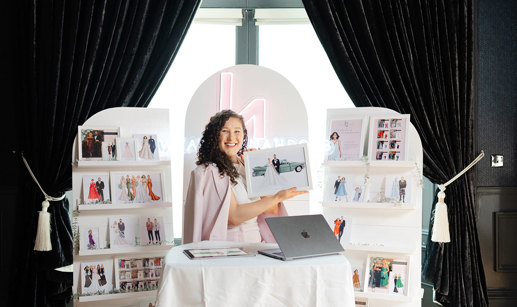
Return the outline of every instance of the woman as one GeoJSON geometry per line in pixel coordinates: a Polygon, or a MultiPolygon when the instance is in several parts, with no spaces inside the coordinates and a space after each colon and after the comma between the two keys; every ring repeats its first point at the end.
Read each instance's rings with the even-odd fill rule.
{"type": "Polygon", "coordinates": [[[384,259],[382,260],[381,275],[380,286],[382,287],[386,287],[388,284],[389,271],[389,267],[386,260],[384,259]]]}
{"type": "Polygon", "coordinates": [[[147,136],[144,136],[143,138],[142,147],[138,153],[140,158],[143,159],[154,159],[154,155],[151,151],[147,136]]]}
{"type": "Polygon", "coordinates": [[[119,188],[120,190],[121,188],[121,192],[119,196],[119,200],[123,201],[129,201],[127,186],[125,177],[123,176],[122,176],[120,181],[119,188]]]}
{"type": "Polygon", "coordinates": [[[268,160],[266,170],[264,176],[264,185],[268,186],[272,186],[281,187],[286,186],[286,182],[285,181],[275,169],[270,158],[268,158],[268,160]]]}
{"type": "Polygon", "coordinates": [[[152,188],[152,181],[150,175],[148,175],[147,178],[147,182],[148,194],[151,199],[151,200],[155,201],[160,200],[160,197],[157,195],[153,193],[152,188]]]}
{"type": "Polygon", "coordinates": [[[357,269],[354,270],[353,279],[353,285],[355,289],[360,289],[360,280],[359,276],[358,271],[357,269]]]}
{"type": "Polygon", "coordinates": [[[89,249],[94,249],[96,248],[96,244],[93,237],[92,229],[89,229],[88,232],[89,245],[88,246],[89,249]]]}
{"type": "Polygon", "coordinates": [[[136,191],[135,202],[138,203],[144,203],[148,201],[150,199],[147,193],[146,194],[146,189],[145,185],[147,185],[147,181],[145,175],[143,175],[140,177],[137,176],[136,181],[136,191]]]}
{"type": "Polygon", "coordinates": [[[263,218],[270,216],[286,215],[285,209],[281,202],[308,191],[298,191],[294,188],[280,191],[274,195],[266,197],[249,199],[246,191],[244,166],[240,157],[247,144],[247,132],[242,116],[230,110],[224,110],[212,116],[203,133],[198,154],[197,168],[192,171],[186,199],[184,214],[184,222],[183,243],[187,243],[208,240],[250,242],[275,242],[263,218]]]}
{"type": "Polygon", "coordinates": [[[91,179],[90,185],[89,188],[88,199],[91,200],[97,200],[101,199],[101,197],[98,192],[96,186],[94,179],[91,179]]]}
{"type": "Polygon", "coordinates": [[[129,142],[125,142],[125,145],[124,150],[122,156],[123,159],[129,160],[134,158],[132,151],[130,147],[129,142]]]}
{"type": "Polygon", "coordinates": [[[334,222],[334,228],[333,232],[336,237],[337,240],[339,236],[339,229],[342,222],[339,218],[335,218],[337,219],[334,222]]]}
{"type": "Polygon", "coordinates": [[[85,288],[89,288],[91,284],[92,280],[92,275],[89,266],[85,266],[84,268],[85,274],[84,273],[85,278],[85,282],[84,286],[85,288]]]}
{"type": "Polygon", "coordinates": [[[396,201],[397,200],[399,199],[399,184],[397,179],[399,178],[395,177],[393,182],[392,183],[391,196],[392,200],[396,201]]]}
{"type": "Polygon", "coordinates": [[[342,155],[339,137],[339,135],[337,132],[333,132],[330,136],[330,150],[328,156],[328,160],[333,161],[337,160],[341,160],[342,155]]]}

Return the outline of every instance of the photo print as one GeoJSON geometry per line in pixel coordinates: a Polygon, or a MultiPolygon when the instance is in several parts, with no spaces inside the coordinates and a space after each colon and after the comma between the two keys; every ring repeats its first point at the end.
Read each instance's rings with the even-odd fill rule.
{"type": "Polygon", "coordinates": [[[331,119],[328,124],[328,143],[327,152],[325,157],[325,161],[361,160],[363,155],[364,142],[366,127],[367,117],[357,117],[359,118],[337,119],[331,119]]]}
{"type": "Polygon", "coordinates": [[[102,145],[104,142],[109,143],[114,143],[116,139],[119,135],[119,128],[102,128],[88,127],[78,126],[78,134],[79,142],[78,146],[79,156],[79,160],[103,160],[102,149],[102,145]]]}
{"type": "Polygon", "coordinates": [[[365,286],[365,292],[381,293],[388,294],[406,295],[407,293],[405,286],[408,267],[408,258],[390,256],[374,255],[368,255],[366,272],[367,282],[365,286]]]}
{"type": "Polygon", "coordinates": [[[115,260],[116,266],[116,270],[115,274],[116,280],[116,288],[120,290],[120,292],[128,292],[149,291],[156,290],[158,287],[159,281],[162,274],[164,258],[162,257],[147,257],[143,258],[119,258],[115,260]]]}
{"type": "Polygon", "coordinates": [[[110,190],[109,173],[103,173],[93,174],[83,175],[83,183],[82,181],[83,189],[83,204],[93,205],[94,204],[111,204],[112,202],[110,196],[110,190]]]}
{"type": "Polygon", "coordinates": [[[156,134],[138,134],[132,136],[136,141],[137,146],[136,149],[136,153],[137,159],[142,160],[159,160],[158,138],[156,134]]]}
{"type": "Polygon", "coordinates": [[[325,202],[342,202],[346,203],[353,202],[363,202],[364,198],[365,187],[364,182],[364,175],[354,174],[338,174],[333,173],[326,176],[327,177],[325,187],[325,202]]]}
{"type": "Polygon", "coordinates": [[[144,203],[163,202],[162,173],[155,171],[129,171],[125,172],[110,172],[113,201],[115,203],[121,204],[138,203],[144,203]]]}
{"type": "Polygon", "coordinates": [[[407,160],[407,134],[410,117],[407,114],[401,115],[390,115],[383,117],[375,117],[371,118],[370,127],[370,135],[369,158],[374,161],[403,161],[407,160]]]}
{"type": "Polygon", "coordinates": [[[109,219],[110,248],[123,248],[132,247],[136,246],[135,239],[136,218],[131,216],[110,216],[109,219]]]}
{"type": "Polygon", "coordinates": [[[386,176],[386,183],[385,190],[386,202],[397,203],[411,203],[411,194],[410,181],[407,175],[395,175],[393,176],[386,176]]]}
{"type": "Polygon", "coordinates": [[[144,216],[140,218],[139,228],[140,230],[140,239],[141,245],[158,245],[165,241],[165,234],[163,220],[163,216],[144,216]]]}
{"type": "Polygon", "coordinates": [[[331,229],[332,229],[333,233],[338,241],[343,244],[350,244],[352,225],[352,218],[348,216],[332,214],[326,214],[329,212],[325,211],[325,218],[331,229]]]}
{"type": "Polygon", "coordinates": [[[102,160],[109,161],[113,161],[117,160],[117,149],[116,140],[112,140],[114,141],[109,141],[102,142],[102,160]]]}
{"type": "Polygon", "coordinates": [[[88,262],[83,262],[80,264],[81,270],[81,292],[83,295],[88,294],[108,294],[113,288],[112,274],[113,274],[113,259],[106,259],[108,260],[103,260],[88,262]]]}
{"type": "Polygon", "coordinates": [[[132,161],[136,160],[136,140],[132,138],[118,138],[117,137],[116,142],[117,159],[123,161],[132,161]]]}
{"type": "Polygon", "coordinates": [[[93,250],[98,249],[100,248],[99,243],[99,229],[98,227],[94,227],[84,226],[81,225],[79,228],[80,232],[80,250],[93,250]]]}
{"type": "Polygon", "coordinates": [[[281,190],[294,187],[298,188],[298,190],[307,190],[312,188],[312,184],[308,159],[308,152],[306,144],[286,146],[269,149],[245,152],[244,156],[246,171],[246,180],[248,196],[253,197],[271,195],[281,190]]]}

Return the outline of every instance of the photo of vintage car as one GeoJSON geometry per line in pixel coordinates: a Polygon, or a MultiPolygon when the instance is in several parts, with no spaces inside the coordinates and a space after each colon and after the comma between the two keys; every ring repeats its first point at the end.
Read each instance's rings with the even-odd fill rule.
{"type": "MultiPolygon", "coordinates": [[[[305,167],[305,163],[303,162],[290,162],[284,159],[280,160],[279,173],[282,173],[294,171],[299,172],[305,167]]],[[[253,168],[253,171],[252,176],[264,176],[265,173],[267,168],[267,164],[263,165],[265,166],[258,166],[253,168]]]]}

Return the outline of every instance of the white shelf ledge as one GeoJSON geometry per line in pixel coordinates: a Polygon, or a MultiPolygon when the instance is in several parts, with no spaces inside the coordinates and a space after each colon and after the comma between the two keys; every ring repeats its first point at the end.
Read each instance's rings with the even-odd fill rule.
{"type": "Polygon", "coordinates": [[[136,299],[146,297],[155,297],[157,294],[157,290],[154,290],[150,291],[132,292],[124,293],[120,293],[100,295],[83,296],[79,296],[79,302],[90,302],[110,300],[127,299],[136,299]]]}
{"type": "Polygon", "coordinates": [[[76,161],[76,165],[81,168],[94,168],[117,167],[137,167],[144,166],[142,167],[157,166],[166,166],[171,164],[171,160],[145,160],[123,161],[88,161],[80,160],[76,161]]]}
{"type": "Polygon", "coordinates": [[[342,244],[343,248],[347,251],[361,251],[376,252],[385,253],[402,254],[406,255],[413,254],[416,248],[409,246],[394,246],[372,245],[350,244],[342,244]]]}
{"type": "Polygon", "coordinates": [[[370,168],[397,168],[410,169],[416,167],[416,161],[327,161],[321,164],[325,167],[346,168],[366,168],[369,162],[370,168]]]}
{"type": "Polygon", "coordinates": [[[97,211],[108,210],[131,209],[148,209],[155,208],[172,207],[172,202],[158,202],[154,203],[138,203],[116,204],[98,204],[82,205],[78,205],[79,211],[97,211]]]}
{"type": "Polygon", "coordinates": [[[399,204],[393,203],[379,203],[357,202],[322,202],[323,207],[332,208],[336,208],[359,209],[379,209],[402,210],[415,210],[414,206],[410,203],[399,204]]]}
{"type": "Polygon", "coordinates": [[[356,298],[365,298],[373,300],[395,301],[402,302],[408,302],[414,299],[410,296],[397,295],[391,294],[378,293],[366,292],[354,292],[355,299],[356,298]]]}
{"type": "Polygon", "coordinates": [[[138,246],[125,248],[109,249],[111,248],[105,249],[100,249],[79,251],[79,256],[103,255],[125,254],[148,253],[156,251],[163,251],[171,249],[175,245],[151,245],[147,246],[138,246]]]}

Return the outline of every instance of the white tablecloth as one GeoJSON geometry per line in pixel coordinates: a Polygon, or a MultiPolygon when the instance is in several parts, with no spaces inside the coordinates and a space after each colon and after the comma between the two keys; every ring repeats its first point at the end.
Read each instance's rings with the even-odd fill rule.
{"type": "Polygon", "coordinates": [[[165,259],[165,265],[157,296],[157,306],[161,307],[170,306],[269,306],[331,306],[354,307],[354,295],[350,262],[342,255],[336,255],[288,261],[278,260],[261,255],[250,257],[238,257],[189,260],[183,253],[183,249],[200,248],[243,247],[259,249],[276,248],[276,244],[250,244],[230,242],[221,242],[206,241],[173,247],[168,253],[165,259]]]}

